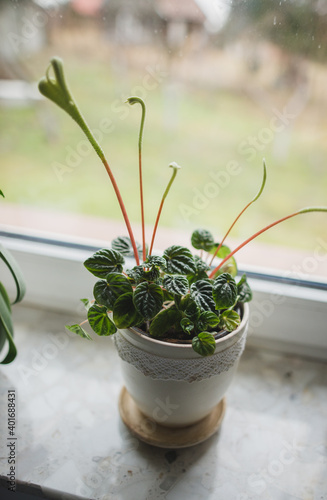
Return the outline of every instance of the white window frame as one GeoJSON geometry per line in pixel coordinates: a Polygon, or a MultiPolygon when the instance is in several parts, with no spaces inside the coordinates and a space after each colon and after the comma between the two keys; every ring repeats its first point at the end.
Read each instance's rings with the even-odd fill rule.
{"type": "MultiPolygon", "coordinates": [[[[255,273],[251,269],[241,266],[243,272],[247,273],[254,295],[250,307],[250,319],[248,341],[248,346],[267,348],[281,352],[323,359],[327,359],[327,285],[320,283],[304,282],[298,283],[297,280],[280,278],[276,275],[255,273]]],[[[83,263],[95,250],[107,246],[104,242],[98,241],[88,245],[60,239],[56,241],[52,237],[48,239],[6,231],[0,231],[0,240],[13,254],[22,269],[27,285],[27,293],[23,303],[27,306],[35,306],[53,310],[69,312],[80,322],[85,315],[80,298],[90,298],[95,278],[84,269],[83,263]]],[[[14,292],[14,284],[10,283],[8,287],[10,292],[14,292]]],[[[128,265],[132,267],[132,260],[128,265]]]]}

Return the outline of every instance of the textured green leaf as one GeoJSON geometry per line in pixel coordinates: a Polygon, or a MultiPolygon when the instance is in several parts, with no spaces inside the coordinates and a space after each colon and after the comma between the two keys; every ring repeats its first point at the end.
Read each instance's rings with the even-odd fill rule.
{"type": "Polygon", "coordinates": [[[128,279],[124,275],[117,273],[108,273],[106,280],[102,280],[97,282],[94,287],[93,291],[94,297],[97,303],[105,306],[111,310],[114,306],[115,302],[119,296],[128,293],[132,293],[133,289],[128,279]]]}
{"type": "Polygon", "coordinates": [[[144,270],[143,275],[143,279],[147,281],[156,282],[159,280],[160,276],[160,271],[158,267],[157,266],[153,266],[148,270],[144,270]]]}
{"type": "Polygon", "coordinates": [[[138,285],[135,290],[134,295],[134,303],[137,310],[144,318],[149,319],[153,318],[160,310],[162,306],[163,302],[163,293],[159,285],[153,283],[143,282],[138,285]]]}
{"type": "Polygon", "coordinates": [[[199,319],[200,315],[200,310],[195,301],[189,297],[187,301],[183,300],[181,306],[181,308],[184,312],[187,317],[193,322],[197,321],[199,319]]]}
{"type": "Polygon", "coordinates": [[[190,284],[194,283],[196,281],[205,279],[209,278],[208,277],[207,271],[211,268],[198,256],[194,256],[195,268],[196,268],[195,273],[191,274],[187,276],[188,279],[190,284]]]}
{"type": "Polygon", "coordinates": [[[236,311],[232,310],[226,310],[221,314],[220,319],[220,327],[230,332],[232,331],[239,326],[240,322],[241,322],[240,317],[236,311]]]}
{"type": "Polygon", "coordinates": [[[155,317],[152,321],[150,327],[150,334],[155,337],[161,337],[165,335],[174,325],[178,325],[180,320],[182,316],[181,312],[173,305],[167,309],[162,311],[158,314],[155,317]]]}
{"type": "Polygon", "coordinates": [[[209,311],[203,311],[200,316],[200,321],[202,322],[206,325],[205,327],[215,328],[219,323],[220,321],[220,319],[215,312],[209,311]]]}
{"type": "Polygon", "coordinates": [[[118,273],[122,272],[123,268],[124,260],[123,256],[118,252],[114,250],[108,249],[101,249],[93,254],[93,255],[84,262],[84,266],[85,266],[87,270],[97,277],[101,278],[105,278],[108,274],[113,272],[118,273]]]}
{"type": "Polygon", "coordinates": [[[214,337],[211,333],[207,332],[202,332],[192,339],[192,346],[195,352],[196,352],[202,356],[206,356],[211,355],[215,352],[216,345],[214,337]]]}
{"type": "Polygon", "coordinates": [[[165,250],[163,256],[167,262],[167,272],[171,274],[181,274],[186,275],[194,273],[196,271],[194,259],[190,251],[185,247],[174,245],[165,250]]]}
{"type": "Polygon", "coordinates": [[[201,249],[209,252],[214,244],[214,240],[212,235],[209,231],[202,229],[198,229],[200,230],[196,230],[192,233],[191,240],[192,246],[197,249],[201,249]]]}
{"type": "Polygon", "coordinates": [[[79,300],[84,304],[86,310],[88,311],[88,309],[92,306],[92,302],[88,299],[87,298],[83,298],[79,300]]]}
{"type": "Polygon", "coordinates": [[[120,296],[116,301],[113,310],[113,318],[115,323],[118,328],[128,328],[132,326],[137,326],[143,321],[143,317],[139,314],[135,307],[133,300],[133,293],[127,293],[120,296]]]}
{"type": "Polygon", "coordinates": [[[166,260],[162,257],[154,255],[150,255],[152,256],[148,256],[144,263],[142,265],[145,267],[157,266],[163,270],[165,270],[166,266],[166,260]]]}
{"type": "Polygon", "coordinates": [[[236,300],[237,296],[237,286],[233,277],[228,273],[223,273],[214,280],[213,287],[213,297],[216,305],[216,309],[225,309],[233,306],[236,300]]]}
{"type": "Polygon", "coordinates": [[[13,303],[20,302],[24,296],[26,291],[26,287],[24,279],[21,270],[16,261],[9,251],[0,243],[0,258],[4,261],[8,268],[15,282],[16,288],[16,297],[13,303]]]}
{"type": "Polygon", "coordinates": [[[126,273],[132,283],[133,284],[137,284],[142,281],[144,281],[144,269],[142,265],[138,265],[140,266],[134,266],[131,270],[127,270],[126,273]]]}
{"type": "Polygon", "coordinates": [[[252,291],[247,281],[246,275],[244,274],[243,274],[240,281],[238,282],[237,286],[237,290],[239,297],[239,302],[248,302],[252,300],[252,291]]]}
{"type": "Polygon", "coordinates": [[[213,299],[213,287],[211,282],[207,280],[199,280],[191,285],[190,289],[191,291],[191,297],[195,302],[201,310],[215,310],[215,303],[213,299]]]}
{"type": "Polygon", "coordinates": [[[180,296],[185,295],[189,290],[189,283],[186,277],[182,275],[172,275],[166,274],[163,279],[163,286],[167,291],[180,296]]]}
{"type": "MultiPolygon", "coordinates": [[[[111,244],[112,249],[120,253],[124,256],[129,257],[134,257],[134,252],[132,244],[130,238],[126,236],[122,236],[114,239],[111,244]]],[[[138,253],[141,254],[142,252],[142,248],[140,244],[136,242],[136,245],[138,253]]]]}
{"type": "Polygon", "coordinates": [[[89,340],[93,340],[90,335],[86,332],[86,330],[82,328],[79,324],[76,324],[72,325],[66,325],[65,328],[71,332],[76,334],[83,338],[85,338],[89,340]]]}
{"type": "Polygon", "coordinates": [[[194,329],[194,323],[188,318],[184,317],[180,322],[180,326],[181,326],[184,332],[190,335],[194,329]]]}
{"type": "Polygon", "coordinates": [[[97,304],[93,304],[88,311],[88,320],[91,327],[97,335],[102,336],[106,336],[114,334],[117,330],[117,329],[113,322],[109,318],[107,312],[107,308],[97,304]]]}

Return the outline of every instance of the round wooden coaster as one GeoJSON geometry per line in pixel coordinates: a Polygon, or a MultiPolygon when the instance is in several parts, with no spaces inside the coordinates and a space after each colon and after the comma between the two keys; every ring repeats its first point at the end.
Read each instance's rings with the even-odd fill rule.
{"type": "Polygon", "coordinates": [[[217,404],[207,417],[196,423],[185,427],[167,427],[159,424],[151,420],[141,412],[125,387],[123,387],[120,394],[119,401],[119,409],[122,420],[129,430],[141,440],[152,445],[163,448],[182,448],[192,446],[200,443],[204,441],[214,434],[219,428],[225,413],[226,407],[225,397],[217,404]]]}

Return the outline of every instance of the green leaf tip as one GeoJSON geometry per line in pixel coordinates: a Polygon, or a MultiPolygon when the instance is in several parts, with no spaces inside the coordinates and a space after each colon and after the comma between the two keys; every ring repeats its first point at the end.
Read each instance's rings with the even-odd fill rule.
{"type": "Polygon", "coordinates": [[[137,103],[141,104],[141,106],[145,108],[145,103],[142,98],[141,98],[137,96],[132,96],[128,98],[127,99],[125,102],[131,105],[133,105],[137,103]]]}
{"type": "Polygon", "coordinates": [[[266,183],[267,175],[267,171],[265,159],[263,159],[263,177],[261,186],[257,194],[253,199],[251,203],[253,203],[258,200],[262,193],[264,189],[266,183]]]}
{"type": "Polygon", "coordinates": [[[1,189],[0,192],[0,197],[1,195],[4,199],[5,197],[5,196],[3,192],[2,191],[1,189]]]}

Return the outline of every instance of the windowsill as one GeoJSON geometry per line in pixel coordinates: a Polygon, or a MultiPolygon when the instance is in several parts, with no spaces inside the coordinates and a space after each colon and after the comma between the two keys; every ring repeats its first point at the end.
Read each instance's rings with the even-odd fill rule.
{"type": "MultiPolygon", "coordinates": [[[[241,359],[234,381],[227,393],[227,411],[220,431],[203,444],[174,452],[145,445],[130,434],[120,420],[117,402],[122,383],[117,354],[110,339],[96,338],[94,342],[88,342],[64,331],[63,324],[75,320],[73,315],[39,310],[20,305],[14,309],[18,356],[12,364],[0,369],[1,405],[5,414],[8,388],[16,390],[17,454],[18,463],[16,479],[20,491],[48,498],[61,498],[63,493],[91,499],[118,498],[130,499],[167,496],[171,500],[183,498],[212,500],[219,498],[251,499],[255,496],[271,496],[276,500],[309,496],[323,497],[326,490],[326,473],[327,452],[324,445],[326,432],[327,390],[324,381],[327,375],[326,364],[247,348],[241,359]]],[[[1,478],[8,473],[6,441],[7,433],[7,422],[4,417],[1,421],[1,478]]],[[[0,478],[0,484],[6,489],[6,481],[0,478]]]]}

